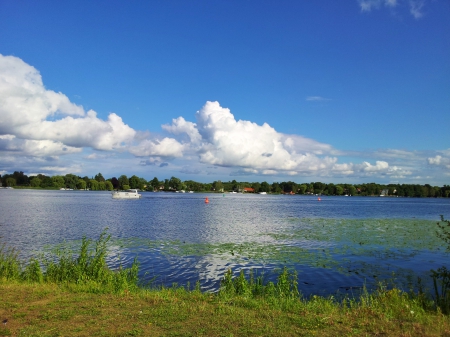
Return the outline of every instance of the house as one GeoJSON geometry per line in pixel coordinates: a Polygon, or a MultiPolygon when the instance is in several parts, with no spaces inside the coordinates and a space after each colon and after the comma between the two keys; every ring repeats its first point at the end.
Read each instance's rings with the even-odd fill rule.
{"type": "Polygon", "coordinates": [[[249,187],[244,187],[243,192],[246,193],[244,192],[251,193],[255,193],[255,190],[253,188],[249,187]]]}

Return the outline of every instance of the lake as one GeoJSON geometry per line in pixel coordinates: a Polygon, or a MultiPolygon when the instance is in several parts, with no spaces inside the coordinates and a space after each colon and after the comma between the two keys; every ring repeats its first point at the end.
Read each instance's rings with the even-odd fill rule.
{"type": "Polygon", "coordinates": [[[120,265],[129,266],[136,255],[140,264],[140,279],[158,285],[192,285],[199,280],[203,291],[217,291],[223,274],[230,268],[236,273],[252,269],[259,275],[263,274],[267,280],[276,280],[277,273],[284,265],[298,272],[300,290],[306,296],[313,294],[324,295],[353,292],[365,285],[371,289],[380,281],[389,280],[406,289],[420,276],[429,283],[429,270],[449,265],[444,243],[435,237],[440,214],[450,219],[450,199],[370,197],[323,197],[305,196],[236,194],[143,192],[140,200],[113,200],[109,192],[72,191],[2,190],[0,192],[0,241],[18,249],[23,260],[39,254],[50,254],[61,242],[72,248],[79,246],[82,236],[97,239],[106,227],[111,235],[108,263],[114,269],[120,265]],[[204,202],[205,196],[209,198],[209,205],[204,202]]]}

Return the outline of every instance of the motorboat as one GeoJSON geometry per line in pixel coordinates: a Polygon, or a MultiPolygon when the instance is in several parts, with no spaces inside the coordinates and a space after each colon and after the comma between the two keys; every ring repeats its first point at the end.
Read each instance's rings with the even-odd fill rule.
{"type": "Polygon", "coordinates": [[[142,195],[138,193],[138,190],[136,189],[130,189],[127,191],[113,191],[112,194],[112,198],[115,199],[137,199],[141,198],[142,195]]]}

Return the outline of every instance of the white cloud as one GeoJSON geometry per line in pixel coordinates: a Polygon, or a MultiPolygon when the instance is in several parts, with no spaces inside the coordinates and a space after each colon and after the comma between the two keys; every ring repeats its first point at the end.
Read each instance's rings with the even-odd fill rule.
{"type": "Polygon", "coordinates": [[[0,55],[0,135],[10,134],[22,139],[41,141],[59,142],[67,146],[80,147],[90,147],[101,150],[110,150],[122,147],[124,143],[131,142],[136,132],[122,121],[120,117],[112,112],[106,121],[97,118],[96,113],[91,110],[85,113],[82,107],[72,103],[64,94],[48,90],[44,87],[41,76],[37,70],[16,57],[0,55]]]}
{"type": "Polygon", "coordinates": [[[79,148],[67,146],[60,142],[47,140],[38,141],[36,140],[19,139],[13,135],[2,135],[0,138],[0,151],[7,151],[16,152],[16,154],[34,156],[55,156],[71,154],[83,151],[79,148]]]}
{"type": "MultiPolygon", "coordinates": [[[[387,7],[392,9],[399,7],[401,0],[357,0],[362,12],[370,12],[373,10],[379,9],[383,7],[387,7]]],[[[416,19],[420,19],[423,15],[423,8],[425,5],[425,0],[404,0],[405,5],[404,8],[409,5],[409,13],[416,19]]]]}
{"type": "Polygon", "coordinates": [[[166,137],[161,140],[151,140],[147,139],[142,141],[137,145],[129,148],[129,152],[138,157],[151,156],[161,156],[177,158],[182,156],[183,152],[184,146],[175,139],[166,137]]]}
{"type": "Polygon", "coordinates": [[[325,101],[329,101],[330,99],[319,96],[308,96],[307,98],[306,96],[306,101],[312,101],[316,102],[325,101]]]}
{"type": "MultiPolygon", "coordinates": [[[[99,119],[93,110],[85,111],[81,106],[71,103],[65,95],[46,89],[37,70],[16,57],[0,55],[0,170],[20,168],[32,172],[48,172],[55,175],[60,172],[75,173],[87,168],[98,170],[97,163],[104,162],[106,168],[131,167],[119,161],[126,157],[135,156],[133,168],[144,170],[144,166],[151,165],[152,169],[164,168],[164,172],[191,174],[212,174],[222,178],[226,175],[297,176],[332,177],[397,177],[426,176],[423,171],[430,170],[438,171],[444,176],[450,167],[450,150],[421,152],[391,149],[374,151],[356,152],[335,150],[331,145],[298,135],[280,133],[267,123],[260,125],[246,120],[237,120],[228,108],[222,108],[218,102],[207,102],[195,115],[196,123],[188,121],[183,117],[172,119],[172,124],[163,124],[161,129],[172,136],[153,135],[146,131],[137,131],[128,126],[117,114],[111,112],[106,120],[99,119]],[[358,163],[338,163],[338,156],[353,157],[358,163]],[[83,155],[84,148],[91,148],[83,155]]],[[[328,100],[318,95],[306,98],[311,101],[328,100]]],[[[396,6],[397,1],[383,1],[379,5],[396,6]]],[[[370,7],[377,3],[369,1],[370,7]]]]}
{"type": "Polygon", "coordinates": [[[358,0],[359,6],[360,4],[361,11],[365,12],[367,11],[368,12],[372,10],[373,9],[377,9],[381,7],[383,5],[387,7],[396,7],[399,1],[395,0],[358,0]]]}
{"type": "Polygon", "coordinates": [[[175,119],[172,119],[172,125],[166,124],[161,126],[163,129],[175,135],[179,135],[185,133],[189,138],[191,142],[196,144],[200,142],[201,136],[198,131],[195,123],[190,122],[186,121],[183,117],[179,117],[175,119]]]}
{"type": "Polygon", "coordinates": [[[440,153],[443,155],[435,155],[437,156],[427,158],[428,164],[432,166],[434,166],[441,167],[445,169],[450,169],[450,155],[449,150],[440,151],[440,153]]]}
{"type": "Polygon", "coordinates": [[[321,167],[335,161],[335,159],[325,158],[318,158],[315,154],[324,154],[332,150],[331,146],[299,136],[281,134],[267,124],[259,125],[250,121],[236,120],[229,109],[221,107],[219,102],[208,102],[196,114],[198,132],[201,137],[201,145],[196,148],[197,152],[202,163],[224,166],[237,166],[261,170],[280,170],[284,171],[301,170],[309,170],[313,167],[321,167]]]}
{"type": "Polygon", "coordinates": [[[438,155],[437,155],[433,158],[428,158],[428,163],[431,165],[440,165],[442,161],[442,156],[438,155]]]}
{"type": "Polygon", "coordinates": [[[425,3],[421,0],[410,0],[409,5],[410,3],[410,13],[417,19],[421,18],[423,16],[423,12],[422,11],[425,3]]]}

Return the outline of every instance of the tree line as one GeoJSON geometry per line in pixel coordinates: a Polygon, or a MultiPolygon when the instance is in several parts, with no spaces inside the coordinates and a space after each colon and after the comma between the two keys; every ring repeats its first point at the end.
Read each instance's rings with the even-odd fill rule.
{"type": "Polygon", "coordinates": [[[202,192],[241,192],[245,190],[255,193],[294,194],[372,196],[380,195],[387,196],[412,197],[450,197],[450,185],[437,186],[414,184],[379,184],[375,183],[353,184],[338,184],[317,182],[303,183],[297,183],[290,181],[269,183],[265,181],[261,182],[239,182],[235,180],[224,182],[218,180],[211,183],[202,183],[191,180],[183,181],[173,176],[169,179],[160,180],[156,177],[149,181],[135,175],[128,177],[123,175],[106,179],[99,173],[90,178],[86,176],[82,177],[72,174],[49,176],[41,174],[28,176],[21,171],[16,171],[12,174],[0,175],[0,185],[4,187],[25,187],[49,189],[61,189],[59,188],[86,190],[115,190],[138,189],[144,191],[181,191],[179,190],[202,192]]]}

